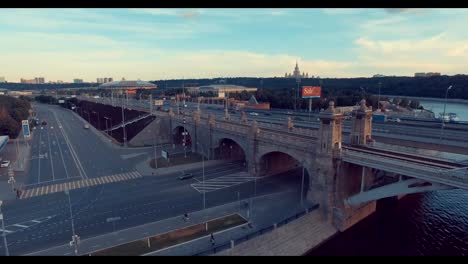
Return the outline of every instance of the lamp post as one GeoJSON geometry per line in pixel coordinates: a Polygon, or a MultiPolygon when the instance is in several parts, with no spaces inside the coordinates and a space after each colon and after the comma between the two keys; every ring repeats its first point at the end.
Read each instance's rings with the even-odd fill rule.
{"type": "Polygon", "coordinates": [[[448,92],[452,87],[452,85],[450,85],[446,90],[446,92],[444,106],[443,114],[442,119],[442,124],[441,128],[440,141],[442,141],[444,126],[446,110],[447,99],[448,97],[448,92]]]}
{"type": "Polygon", "coordinates": [[[301,187],[301,195],[300,199],[301,207],[303,207],[303,197],[304,183],[305,169],[304,165],[304,161],[302,161],[302,172],[301,187]]]}
{"type": "MultiPolygon", "coordinates": [[[[205,176],[204,159],[205,153],[204,148],[197,140],[197,145],[199,145],[201,147],[202,151],[202,176],[203,194],[203,210],[207,209],[206,208],[206,197],[205,192],[206,194],[205,185],[205,176]]],[[[209,223],[205,222],[205,229],[207,232],[208,228],[208,224],[209,223]]]]}
{"type": "Polygon", "coordinates": [[[95,114],[97,114],[98,120],[98,129],[101,129],[100,124],[99,112],[93,111],[91,111],[95,114]]]}
{"type": "Polygon", "coordinates": [[[123,97],[122,98],[121,111],[122,117],[122,121],[123,137],[123,144],[125,148],[126,146],[126,138],[125,121],[124,112],[123,97]]]}
{"type": "Polygon", "coordinates": [[[72,231],[72,241],[70,242],[70,246],[74,246],[74,251],[75,255],[78,255],[78,251],[79,235],[78,237],[75,233],[75,229],[72,211],[71,200],[70,193],[68,189],[69,188],[65,188],[65,194],[66,194],[68,198],[68,202],[69,206],[70,216],[72,231]]]}
{"type": "Polygon", "coordinates": [[[8,243],[7,243],[5,227],[4,222],[4,218],[3,214],[1,210],[1,208],[3,201],[0,200],[0,220],[2,220],[3,239],[4,243],[5,251],[5,255],[8,256],[9,256],[8,243]]]}

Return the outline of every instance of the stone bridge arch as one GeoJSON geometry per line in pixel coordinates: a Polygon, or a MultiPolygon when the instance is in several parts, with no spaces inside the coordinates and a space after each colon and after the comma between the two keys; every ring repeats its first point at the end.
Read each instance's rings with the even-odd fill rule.
{"type": "Polygon", "coordinates": [[[302,150],[284,147],[273,147],[265,145],[266,146],[260,146],[256,155],[256,163],[253,171],[260,177],[266,177],[278,175],[282,175],[288,178],[287,174],[291,174],[297,184],[301,184],[303,187],[303,194],[305,198],[310,196],[311,187],[317,180],[315,176],[315,151],[310,149],[302,150]],[[302,169],[304,172],[304,178],[302,183],[302,169]]]}
{"type": "Polygon", "coordinates": [[[195,143],[193,142],[194,138],[194,133],[192,133],[193,130],[190,125],[184,124],[186,125],[180,124],[175,124],[172,130],[172,133],[173,143],[177,145],[181,145],[184,141],[184,133],[188,133],[185,136],[185,143],[186,141],[188,147],[195,143]]]}
{"type": "Polygon", "coordinates": [[[241,138],[240,136],[236,136],[224,135],[218,134],[213,137],[213,149],[215,159],[241,160],[248,161],[249,153],[249,149],[246,140],[241,138]]]}

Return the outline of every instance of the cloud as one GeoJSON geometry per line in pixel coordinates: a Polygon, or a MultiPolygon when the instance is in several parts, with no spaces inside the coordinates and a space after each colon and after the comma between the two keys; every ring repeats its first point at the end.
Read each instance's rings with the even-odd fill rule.
{"type": "Polygon", "coordinates": [[[383,9],[389,13],[393,14],[394,13],[400,13],[405,12],[411,9],[412,8],[385,8],[383,9]]]}
{"type": "Polygon", "coordinates": [[[361,13],[365,11],[364,9],[348,8],[324,8],[320,10],[327,15],[356,15],[361,13]]]}

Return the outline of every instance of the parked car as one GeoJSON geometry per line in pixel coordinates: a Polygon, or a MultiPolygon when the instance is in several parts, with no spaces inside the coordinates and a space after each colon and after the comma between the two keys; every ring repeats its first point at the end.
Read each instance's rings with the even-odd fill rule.
{"type": "Polygon", "coordinates": [[[179,176],[179,180],[183,180],[193,178],[193,174],[191,173],[184,173],[183,175],[179,176]]]}
{"type": "Polygon", "coordinates": [[[268,113],[264,113],[264,115],[268,116],[272,116],[272,114],[267,112],[268,113]]]}
{"type": "Polygon", "coordinates": [[[5,161],[1,161],[1,163],[0,167],[4,168],[8,168],[10,164],[10,161],[8,160],[3,160],[5,161]]]}
{"type": "Polygon", "coordinates": [[[85,124],[84,127],[85,129],[89,129],[90,128],[88,124],[85,124]]]}
{"type": "Polygon", "coordinates": [[[251,112],[250,115],[254,116],[258,116],[259,114],[255,112],[251,112]]]}
{"type": "Polygon", "coordinates": [[[48,124],[47,123],[44,119],[42,122],[43,127],[44,126],[48,124]]]}

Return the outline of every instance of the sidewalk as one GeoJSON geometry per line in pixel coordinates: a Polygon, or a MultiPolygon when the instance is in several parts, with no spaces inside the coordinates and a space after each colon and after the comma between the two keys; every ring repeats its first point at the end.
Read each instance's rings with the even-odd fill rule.
{"type": "MultiPolygon", "coordinates": [[[[3,151],[1,156],[3,160],[7,160],[11,161],[10,166],[14,173],[14,180],[15,178],[14,188],[20,188],[24,184],[26,171],[29,171],[31,146],[20,140],[17,145],[15,139],[11,139],[3,151]]],[[[8,182],[9,178],[8,173],[9,168],[0,168],[0,200],[11,200],[16,199],[16,193],[12,191],[12,185],[8,182]]]]}
{"type": "MultiPolygon", "coordinates": [[[[203,223],[207,220],[216,218],[234,213],[240,213],[243,217],[247,218],[246,209],[238,207],[240,203],[238,201],[218,206],[195,212],[189,212],[189,221],[184,222],[181,215],[155,222],[133,227],[87,239],[81,240],[79,251],[79,255],[85,255],[98,250],[153,236],[196,224],[203,223]]],[[[248,228],[241,226],[214,234],[215,239],[217,244],[227,243],[232,239],[243,236],[265,226],[269,226],[275,221],[280,221],[286,217],[295,213],[300,210],[297,206],[291,206],[292,203],[297,204],[297,199],[291,202],[291,192],[285,192],[281,193],[271,194],[254,199],[254,214],[252,220],[254,224],[254,228],[248,228]],[[271,199],[275,199],[275,204],[271,205],[271,199]]],[[[193,255],[206,250],[209,250],[212,246],[208,236],[207,236],[148,254],[149,255],[193,255]]],[[[27,254],[28,255],[73,255],[73,248],[67,244],[44,250],[27,254]]],[[[127,217],[122,217],[123,222],[127,217]]]]}
{"type": "MultiPolygon", "coordinates": [[[[186,164],[176,166],[166,167],[156,169],[152,168],[149,164],[150,160],[154,158],[151,157],[137,164],[135,168],[141,175],[148,176],[159,176],[166,175],[187,170],[199,169],[202,168],[202,162],[198,162],[194,163],[186,164]]],[[[220,164],[229,163],[229,161],[223,160],[209,160],[204,162],[205,168],[209,166],[220,165],[220,164]]]]}

